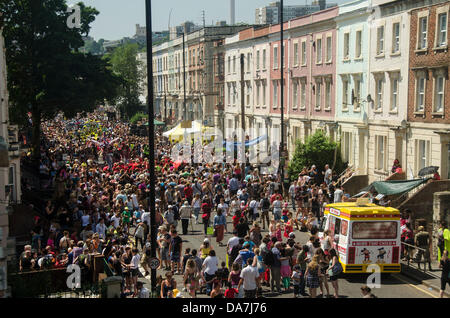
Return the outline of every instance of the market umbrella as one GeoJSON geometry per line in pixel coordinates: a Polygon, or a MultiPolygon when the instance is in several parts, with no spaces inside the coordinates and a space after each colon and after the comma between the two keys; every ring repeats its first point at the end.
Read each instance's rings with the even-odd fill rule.
{"type": "Polygon", "coordinates": [[[438,166],[430,166],[421,169],[418,174],[420,177],[424,177],[422,176],[433,174],[437,172],[439,168],[438,166]]]}

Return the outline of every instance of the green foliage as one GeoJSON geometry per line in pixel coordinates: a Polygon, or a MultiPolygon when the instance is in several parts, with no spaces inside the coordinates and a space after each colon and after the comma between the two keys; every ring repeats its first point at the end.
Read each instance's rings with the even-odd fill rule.
{"type": "Polygon", "coordinates": [[[10,117],[11,121],[20,125],[26,124],[27,112],[32,112],[33,128],[33,136],[32,140],[33,152],[37,156],[40,139],[40,124],[42,120],[53,118],[61,110],[67,117],[71,117],[82,111],[91,111],[106,100],[113,100],[117,92],[116,88],[120,83],[120,78],[113,74],[108,62],[90,54],[82,54],[79,49],[84,45],[83,37],[88,35],[91,24],[99,12],[93,8],[87,7],[82,3],[78,3],[81,9],[81,28],[71,28],[67,26],[68,13],[66,0],[2,0],[0,4],[0,10],[3,14],[4,24],[3,34],[5,38],[7,67],[8,71],[8,86],[10,101],[10,117]]]}
{"type": "Polygon", "coordinates": [[[129,122],[131,123],[129,124],[136,124],[137,122],[143,120],[141,119],[145,119],[149,116],[148,115],[141,112],[136,113],[132,118],[131,118],[129,122]]]}
{"type": "Polygon", "coordinates": [[[84,47],[79,50],[82,51],[86,53],[90,53],[94,55],[102,55],[105,53],[104,50],[103,45],[104,41],[105,40],[101,39],[98,41],[96,41],[92,39],[86,39],[84,43],[84,47]]]}
{"type": "Polygon", "coordinates": [[[309,136],[303,144],[299,139],[296,144],[294,155],[289,165],[288,171],[291,180],[296,180],[304,167],[310,168],[312,165],[316,165],[319,172],[324,169],[325,164],[329,164],[331,168],[339,175],[344,169],[344,164],[342,161],[340,147],[337,143],[331,141],[322,130],[317,130],[314,135],[309,136]]]}
{"type": "Polygon", "coordinates": [[[118,89],[118,97],[117,104],[122,113],[128,118],[130,118],[138,112],[143,109],[144,106],[139,99],[139,96],[142,89],[140,87],[144,74],[141,63],[136,57],[140,47],[136,44],[126,44],[128,45],[121,46],[116,49],[105,57],[110,59],[114,73],[124,79],[123,80],[122,84],[118,89]]]}

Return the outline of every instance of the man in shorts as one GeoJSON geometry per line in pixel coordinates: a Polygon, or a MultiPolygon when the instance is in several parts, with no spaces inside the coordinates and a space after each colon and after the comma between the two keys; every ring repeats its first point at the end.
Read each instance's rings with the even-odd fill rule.
{"type": "Polygon", "coordinates": [[[178,234],[176,230],[171,231],[171,237],[169,249],[170,254],[170,258],[172,267],[172,271],[176,274],[181,274],[182,272],[181,260],[182,240],[180,236],[178,234]],[[177,270],[175,273],[175,264],[177,266],[177,270]]]}

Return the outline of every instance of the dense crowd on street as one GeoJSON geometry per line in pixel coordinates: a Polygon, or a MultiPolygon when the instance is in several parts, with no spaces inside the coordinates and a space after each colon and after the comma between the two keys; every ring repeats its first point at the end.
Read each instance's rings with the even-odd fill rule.
{"type": "MultiPolygon", "coordinates": [[[[171,160],[171,143],[157,131],[156,136],[155,166],[157,182],[154,186],[156,195],[157,255],[160,261],[157,291],[160,298],[195,297],[201,292],[213,298],[261,297],[264,286],[273,293],[289,293],[296,297],[339,297],[339,280],[342,270],[333,241],[334,234],[327,231],[319,238],[325,204],[349,200],[349,196],[337,181],[338,177],[328,165],[321,167],[305,167],[296,180],[287,187],[281,183],[278,175],[262,175],[258,166],[234,164],[192,164],[171,160]],[[204,239],[202,245],[195,249],[185,247],[182,237],[188,234],[191,223],[202,224],[204,239]],[[295,238],[298,231],[310,233],[306,243],[295,238]],[[226,249],[226,259],[218,259],[217,249],[226,249]],[[183,276],[183,286],[177,286],[175,275],[183,276]],[[229,240],[224,240],[224,233],[233,234],[229,240]]],[[[67,120],[61,115],[42,124],[42,138],[39,172],[42,186],[54,189],[54,194],[45,207],[45,215],[35,218],[35,226],[31,234],[31,244],[26,246],[19,260],[20,271],[65,267],[70,264],[76,264],[86,271],[93,271],[93,257],[103,255],[112,274],[123,277],[122,297],[149,297],[149,291],[137,277],[149,275],[151,254],[149,195],[150,183],[147,138],[131,135],[129,124],[114,120],[108,120],[100,111],[86,115],[67,120]]],[[[403,241],[414,245],[415,233],[407,210],[402,217],[403,241]]],[[[366,285],[361,290],[362,297],[375,297],[366,285]]],[[[448,271],[448,253],[442,253],[442,266],[448,271]]],[[[449,235],[446,225],[442,224],[442,236],[449,235]]],[[[411,251],[405,249],[402,254],[407,257],[411,251]]]]}

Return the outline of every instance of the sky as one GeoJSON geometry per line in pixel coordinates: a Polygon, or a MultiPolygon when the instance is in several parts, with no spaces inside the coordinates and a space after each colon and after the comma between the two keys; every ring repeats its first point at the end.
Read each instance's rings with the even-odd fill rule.
{"type": "MultiPolygon", "coordinates": [[[[90,36],[97,40],[101,38],[108,40],[116,40],[126,36],[130,37],[135,34],[135,24],[145,25],[145,0],[82,0],[87,5],[95,8],[100,12],[96,19],[91,25],[91,29],[90,36]]],[[[153,31],[160,31],[168,29],[170,11],[172,10],[170,17],[170,25],[175,26],[180,24],[185,21],[191,21],[202,26],[202,10],[205,10],[205,20],[207,25],[225,20],[229,22],[230,15],[229,0],[152,0],[152,25],[153,31]]],[[[235,0],[236,4],[236,22],[245,22],[251,24],[255,23],[255,9],[266,5],[276,0],[235,0]]],[[[285,0],[283,5],[299,5],[309,3],[313,0],[285,0]]],[[[350,0],[329,0],[326,2],[335,3],[342,3],[352,1],[350,0]]],[[[68,0],[67,3],[72,4],[79,2],[80,0],[68,0]]]]}

